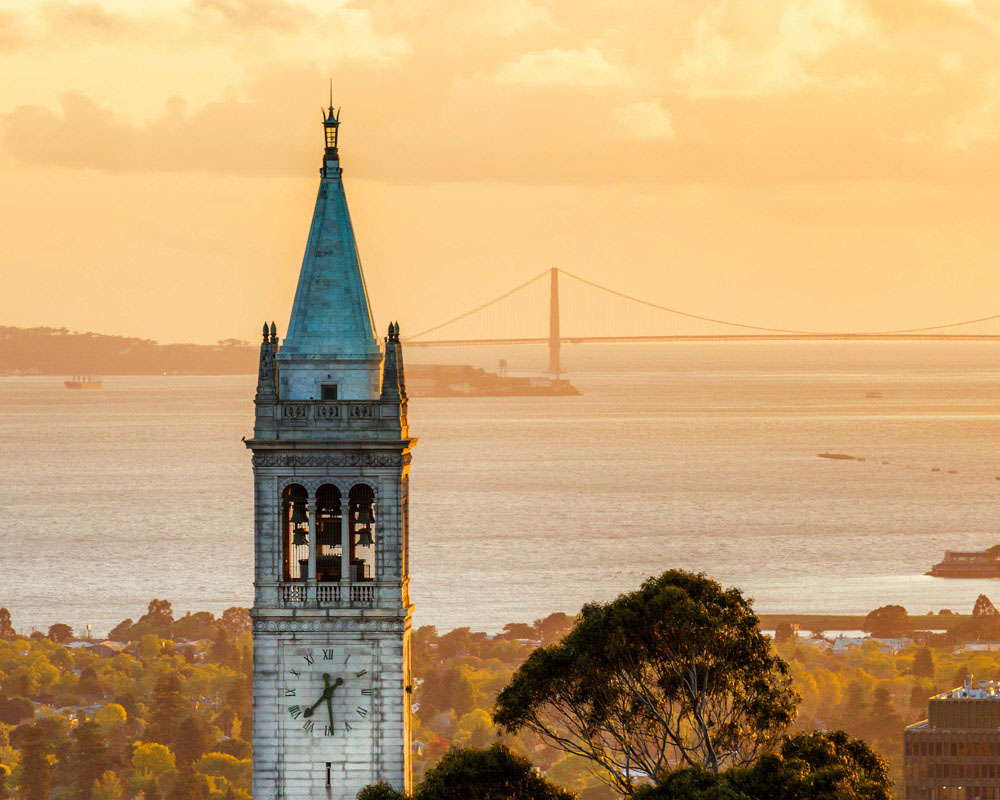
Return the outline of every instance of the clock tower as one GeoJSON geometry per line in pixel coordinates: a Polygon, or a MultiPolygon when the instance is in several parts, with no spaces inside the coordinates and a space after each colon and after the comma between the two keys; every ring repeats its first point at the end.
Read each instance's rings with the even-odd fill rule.
{"type": "Polygon", "coordinates": [[[254,433],[246,443],[252,451],[255,501],[255,565],[253,711],[253,795],[256,800],[353,800],[364,785],[383,780],[404,791],[410,790],[410,615],[408,588],[408,474],[413,440],[408,432],[402,356],[398,325],[391,324],[382,343],[376,335],[345,195],[338,151],[339,113],[331,106],[324,118],[325,148],[319,189],[285,342],[279,345],[275,324],[263,326],[254,433]]]}

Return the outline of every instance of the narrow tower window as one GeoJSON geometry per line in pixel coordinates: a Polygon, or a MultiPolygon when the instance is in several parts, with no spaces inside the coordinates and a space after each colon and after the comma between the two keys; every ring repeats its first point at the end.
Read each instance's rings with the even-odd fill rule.
{"type": "Polygon", "coordinates": [[[307,502],[308,494],[305,488],[298,484],[292,484],[284,489],[282,497],[282,521],[283,581],[296,581],[305,580],[308,572],[309,546],[309,526],[307,502]]]}
{"type": "Polygon", "coordinates": [[[316,497],[317,515],[317,579],[321,582],[335,582],[340,580],[342,547],[341,542],[341,492],[335,485],[323,484],[317,491],[316,497]]]}
{"type": "Polygon", "coordinates": [[[351,581],[374,581],[375,561],[375,534],[376,530],[374,492],[368,484],[357,484],[351,487],[349,498],[349,532],[351,581]]]}

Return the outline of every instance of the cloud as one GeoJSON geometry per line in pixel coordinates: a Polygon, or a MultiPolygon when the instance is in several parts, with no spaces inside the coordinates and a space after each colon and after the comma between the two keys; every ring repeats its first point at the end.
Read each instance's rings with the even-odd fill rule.
{"type": "Polygon", "coordinates": [[[95,2],[72,3],[68,2],[50,2],[41,7],[41,15],[47,26],[46,36],[64,43],[68,41],[92,45],[96,39],[119,39],[123,36],[140,32],[140,27],[135,21],[123,14],[107,10],[95,2]]]}
{"type": "Polygon", "coordinates": [[[6,27],[33,41],[8,55],[10,66],[36,81],[5,87],[6,106],[0,106],[0,144],[9,160],[120,172],[189,171],[250,175],[303,174],[315,168],[318,108],[332,73],[337,102],[345,107],[345,161],[353,175],[394,182],[501,180],[526,183],[902,180],[988,180],[1000,173],[998,87],[992,80],[1000,6],[943,0],[770,0],[752,5],[725,0],[653,5],[639,0],[586,4],[573,0],[408,0],[354,0],[343,4],[317,0],[185,0],[171,8],[87,3],[59,0],[12,19],[0,16],[0,48],[6,27]],[[622,147],[623,139],[652,146],[622,147]],[[142,73],[141,83],[121,78],[142,73]]]}
{"type": "MultiPolygon", "coordinates": [[[[76,168],[91,168],[109,172],[142,171],[180,172],[189,171],[260,175],[285,174],[301,170],[296,153],[308,152],[307,128],[297,125],[297,119],[275,112],[285,101],[304,109],[314,106],[316,98],[306,88],[319,84],[314,73],[288,70],[254,84],[241,97],[234,94],[191,111],[181,97],[170,98],[159,116],[141,123],[132,122],[80,92],[68,92],[59,97],[59,112],[36,105],[21,106],[1,116],[3,145],[12,156],[24,162],[76,168]]],[[[318,141],[317,125],[312,132],[318,141]]]]}
{"type": "Polygon", "coordinates": [[[703,13],[695,25],[691,44],[682,54],[674,75],[681,89],[695,97],[730,96],[759,96],[792,92],[820,84],[858,80],[856,71],[825,70],[824,57],[874,35],[874,23],[864,4],[847,0],[790,0],[782,3],[769,3],[764,6],[716,1],[703,13]]]}
{"type": "Polygon", "coordinates": [[[264,29],[277,33],[294,33],[317,20],[317,15],[305,6],[285,0],[193,0],[189,9],[192,14],[211,21],[225,23],[230,29],[245,30],[257,30],[264,29]]]}
{"type": "MultiPolygon", "coordinates": [[[[23,14],[21,19],[0,12],[0,48],[16,45],[22,48],[43,48],[53,53],[98,44],[171,49],[196,51],[208,45],[251,52],[255,57],[309,53],[336,62],[357,57],[385,64],[409,52],[404,33],[380,33],[372,27],[370,11],[335,2],[319,11],[292,0],[191,0],[172,9],[138,4],[128,13],[111,10],[95,1],[53,0],[38,6],[34,15],[23,14]]],[[[196,59],[202,53],[192,52],[196,59]]]]}
{"type": "Polygon", "coordinates": [[[21,27],[21,21],[19,17],[11,12],[0,11],[0,52],[8,50],[13,50],[21,46],[25,42],[25,37],[21,27]]]}
{"type": "Polygon", "coordinates": [[[511,36],[535,29],[546,28],[552,25],[553,19],[551,12],[545,7],[529,0],[506,0],[506,2],[490,4],[479,12],[472,20],[470,28],[481,35],[492,35],[511,36]]]}
{"type": "Polygon", "coordinates": [[[640,141],[671,140],[675,135],[672,114],[663,108],[659,99],[647,101],[640,101],[624,107],[614,109],[611,113],[611,119],[624,136],[640,141]]]}
{"type": "Polygon", "coordinates": [[[525,53],[516,59],[502,65],[496,72],[496,81],[501,84],[552,86],[566,86],[586,88],[601,88],[629,86],[634,81],[626,68],[609,63],[602,52],[594,47],[589,46],[574,50],[554,49],[525,53]]]}

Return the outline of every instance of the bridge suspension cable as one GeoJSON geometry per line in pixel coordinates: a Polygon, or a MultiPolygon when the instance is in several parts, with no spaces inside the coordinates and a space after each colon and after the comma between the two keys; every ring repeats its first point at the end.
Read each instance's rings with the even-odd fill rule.
{"type": "Polygon", "coordinates": [[[627,294],[557,268],[553,268],[538,274],[508,291],[466,312],[405,339],[409,343],[417,346],[546,343],[550,346],[550,372],[559,372],[559,347],[561,343],[648,341],[774,340],[977,340],[1000,341],[1000,315],[952,323],[905,329],[853,332],[799,330],[734,322],[683,311],[627,294]]]}

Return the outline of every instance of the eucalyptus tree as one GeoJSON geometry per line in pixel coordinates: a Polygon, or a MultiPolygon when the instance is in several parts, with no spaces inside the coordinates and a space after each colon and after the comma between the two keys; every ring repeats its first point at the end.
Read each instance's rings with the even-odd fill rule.
{"type": "Polygon", "coordinates": [[[788,667],[761,632],[750,601],[736,589],[725,589],[706,576],[673,569],[606,604],[585,605],[573,629],[559,642],[533,651],[499,695],[493,712],[496,723],[509,734],[527,727],[549,745],[591,761],[602,780],[622,793],[632,793],[637,781],[661,782],[671,770],[688,766],[715,772],[730,766],[747,764],[772,749],[794,717],[799,696],[792,690],[788,667]]]}

